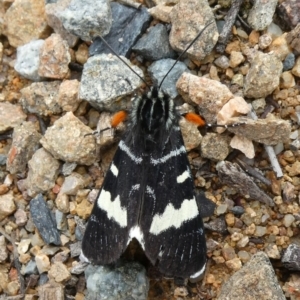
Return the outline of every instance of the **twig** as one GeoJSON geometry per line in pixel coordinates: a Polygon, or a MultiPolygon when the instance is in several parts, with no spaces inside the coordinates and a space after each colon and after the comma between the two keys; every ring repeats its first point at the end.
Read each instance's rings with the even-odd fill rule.
{"type": "Polygon", "coordinates": [[[241,5],[243,2],[243,0],[233,0],[230,10],[229,10],[221,33],[219,37],[218,44],[216,48],[216,52],[223,53],[230,35],[232,27],[235,21],[241,5]]]}
{"type": "Polygon", "coordinates": [[[265,149],[267,153],[272,166],[277,178],[279,178],[283,177],[283,173],[280,166],[276,155],[273,147],[268,145],[264,145],[265,149]]]}
{"type": "Polygon", "coordinates": [[[238,13],[237,16],[238,19],[243,25],[247,30],[251,32],[252,29],[244,20],[238,13]]]}
{"type": "Polygon", "coordinates": [[[13,255],[14,265],[17,270],[18,276],[20,283],[20,297],[22,294],[24,298],[25,290],[25,282],[22,274],[21,273],[21,265],[19,261],[19,256],[15,242],[15,240],[13,236],[9,236],[2,227],[1,225],[0,228],[0,233],[12,244],[13,248],[13,255]]]}
{"type": "Polygon", "coordinates": [[[269,104],[268,103],[265,107],[264,111],[261,115],[260,117],[261,119],[265,119],[269,113],[270,113],[275,109],[273,105],[269,104]]]}
{"type": "Polygon", "coordinates": [[[236,160],[240,166],[241,166],[244,171],[253,177],[257,179],[263,183],[269,186],[271,186],[271,181],[266,178],[259,172],[250,166],[248,165],[243,161],[237,158],[236,159],[236,160]]]}
{"type": "Polygon", "coordinates": [[[119,2],[125,5],[133,7],[137,9],[139,9],[141,5],[141,4],[136,2],[132,0],[119,0],[119,2]]]}
{"type": "MultiPolygon", "coordinates": [[[[280,166],[278,161],[273,147],[269,145],[266,145],[264,144],[265,151],[267,152],[269,159],[277,178],[279,178],[283,177],[283,173],[280,166]]],[[[251,105],[251,110],[249,114],[250,116],[253,120],[257,120],[258,118],[255,112],[252,108],[252,106],[251,105]]]]}

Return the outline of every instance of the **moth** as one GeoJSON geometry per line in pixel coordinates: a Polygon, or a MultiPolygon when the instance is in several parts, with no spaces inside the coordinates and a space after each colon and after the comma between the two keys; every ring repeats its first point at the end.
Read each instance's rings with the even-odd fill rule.
{"type": "MultiPolygon", "coordinates": [[[[204,272],[206,263],[206,243],[201,211],[196,196],[192,174],[179,125],[180,116],[172,99],[160,90],[162,81],[159,86],[154,86],[141,97],[135,100],[128,118],[126,131],[118,146],[114,157],[94,205],[82,242],[82,257],[95,264],[105,265],[116,262],[127,247],[131,240],[135,238],[139,242],[148,258],[166,277],[187,278],[193,281],[197,280],[204,272]]],[[[197,114],[189,113],[184,116],[189,120],[203,126],[203,121],[197,114]]],[[[126,117],[126,113],[120,112],[112,119],[112,126],[116,125],[126,117]]],[[[201,33],[210,23],[198,35],[194,40],[195,41],[201,33]]]]}

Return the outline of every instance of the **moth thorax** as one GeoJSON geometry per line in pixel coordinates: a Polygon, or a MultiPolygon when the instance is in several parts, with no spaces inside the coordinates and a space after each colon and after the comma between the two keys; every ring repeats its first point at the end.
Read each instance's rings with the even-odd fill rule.
{"type": "Polygon", "coordinates": [[[167,129],[168,125],[170,122],[169,117],[170,119],[170,99],[162,93],[157,91],[154,87],[153,90],[148,93],[143,99],[139,112],[140,122],[142,128],[145,133],[150,134],[154,134],[162,129],[167,129]]]}

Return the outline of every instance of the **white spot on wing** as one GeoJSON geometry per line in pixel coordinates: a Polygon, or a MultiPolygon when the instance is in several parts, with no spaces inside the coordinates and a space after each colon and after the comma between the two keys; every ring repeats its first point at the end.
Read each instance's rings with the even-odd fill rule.
{"type": "Polygon", "coordinates": [[[203,267],[201,268],[203,269],[201,269],[197,272],[190,276],[191,279],[196,279],[202,275],[205,270],[206,266],[206,262],[203,267]]]}
{"type": "Polygon", "coordinates": [[[138,242],[139,242],[143,249],[144,250],[145,250],[144,239],[144,235],[139,226],[134,226],[136,227],[131,228],[129,234],[129,236],[127,244],[127,246],[134,237],[138,242]]]}
{"type": "Polygon", "coordinates": [[[133,154],[129,148],[124,142],[124,141],[121,140],[119,144],[120,149],[124,151],[136,164],[140,164],[143,160],[141,157],[137,157],[133,154]]]}
{"type": "Polygon", "coordinates": [[[150,162],[152,165],[156,165],[159,164],[164,163],[171,158],[179,155],[183,153],[186,153],[186,150],[184,146],[182,146],[178,149],[172,150],[170,153],[158,159],[155,159],[151,158],[150,162]]]}
{"type": "Polygon", "coordinates": [[[114,176],[117,177],[119,172],[118,168],[116,167],[114,163],[112,163],[110,169],[114,176]]]}
{"type": "Polygon", "coordinates": [[[189,170],[185,170],[187,171],[184,171],[181,175],[177,176],[177,183],[183,183],[186,179],[190,178],[190,174],[189,170]]]}
{"type": "Polygon", "coordinates": [[[127,213],[126,208],[122,208],[121,205],[120,198],[118,195],[112,202],[111,198],[111,193],[102,189],[102,190],[98,199],[97,202],[98,207],[107,213],[107,217],[110,219],[114,219],[121,227],[126,227],[127,225],[127,213]]]}
{"type": "Polygon", "coordinates": [[[131,196],[133,192],[139,190],[140,186],[140,184],[135,184],[137,185],[133,185],[130,190],[129,195],[130,196],[131,196]]]}
{"type": "Polygon", "coordinates": [[[155,192],[154,191],[151,187],[147,185],[146,188],[146,193],[150,195],[155,201],[156,199],[155,192]]]}
{"type": "Polygon", "coordinates": [[[182,203],[179,209],[174,208],[173,204],[169,203],[166,207],[162,215],[156,214],[153,218],[150,229],[150,233],[157,235],[166,230],[172,227],[178,228],[186,221],[190,220],[194,218],[199,215],[197,204],[194,196],[191,200],[185,199],[182,203]]]}

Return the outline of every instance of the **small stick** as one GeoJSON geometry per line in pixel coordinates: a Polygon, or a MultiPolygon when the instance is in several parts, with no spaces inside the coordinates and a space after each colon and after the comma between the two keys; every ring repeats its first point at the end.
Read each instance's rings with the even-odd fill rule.
{"type": "Polygon", "coordinates": [[[228,12],[223,29],[219,37],[218,44],[215,50],[219,53],[223,53],[225,50],[226,45],[231,33],[232,27],[235,21],[241,5],[243,2],[243,0],[233,0],[230,10],[228,12]]]}
{"type": "Polygon", "coordinates": [[[239,20],[248,31],[251,31],[252,29],[244,20],[238,13],[237,16],[237,17],[239,20]]]}
{"type": "Polygon", "coordinates": [[[0,233],[12,244],[13,248],[13,254],[14,264],[17,270],[18,275],[20,283],[20,294],[23,295],[25,294],[25,282],[23,277],[21,273],[21,265],[19,261],[19,256],[18,251],[16,246],[14,237],[8,235],[2,227],[2,225],[1,223],[0,229],[0,233]]]}
{"type": "Polygon", "coordinates": [[[269,186],[271,186],[271,181],[266,178],[259,172],[252,167],[248,165],[243,161],[237,158],[236,159],[236,160],[240,166],[241,166],[244,171],[253,177],[258,179],[259,180],[263,183],[269,186]]]}
{"type": "MultiPolygon", "coordinates": [[[[268,156],[274,172],[275,172],[277,178],[279,178],[283,177],[283,173],[281,169],[280,165],[278,161],[273,147],[268,145],[266,145],[264,144],[265,151],[267,152],[268,156]]],[[[255,112],[251,106],[251,110],[249,114],[250,116],[253,120],[257,120],[258,118],[255,112]]]]}
{"type": "Polygon", "coordinates": [[[137,9],[139,9],[141,6],[141,4],[136,2],[132,0],[119,0],[119,2],[125,5],[133,7],[137,9]]]}
{"type": "Polygon", "coordinates": [[[265,107],[264,111],[261,115],[260,117],[261,119],[265,119],[269,113],[270,113],[275,109],[274,106],[270,105],[272,104],[267,104],[265,107]]]}

